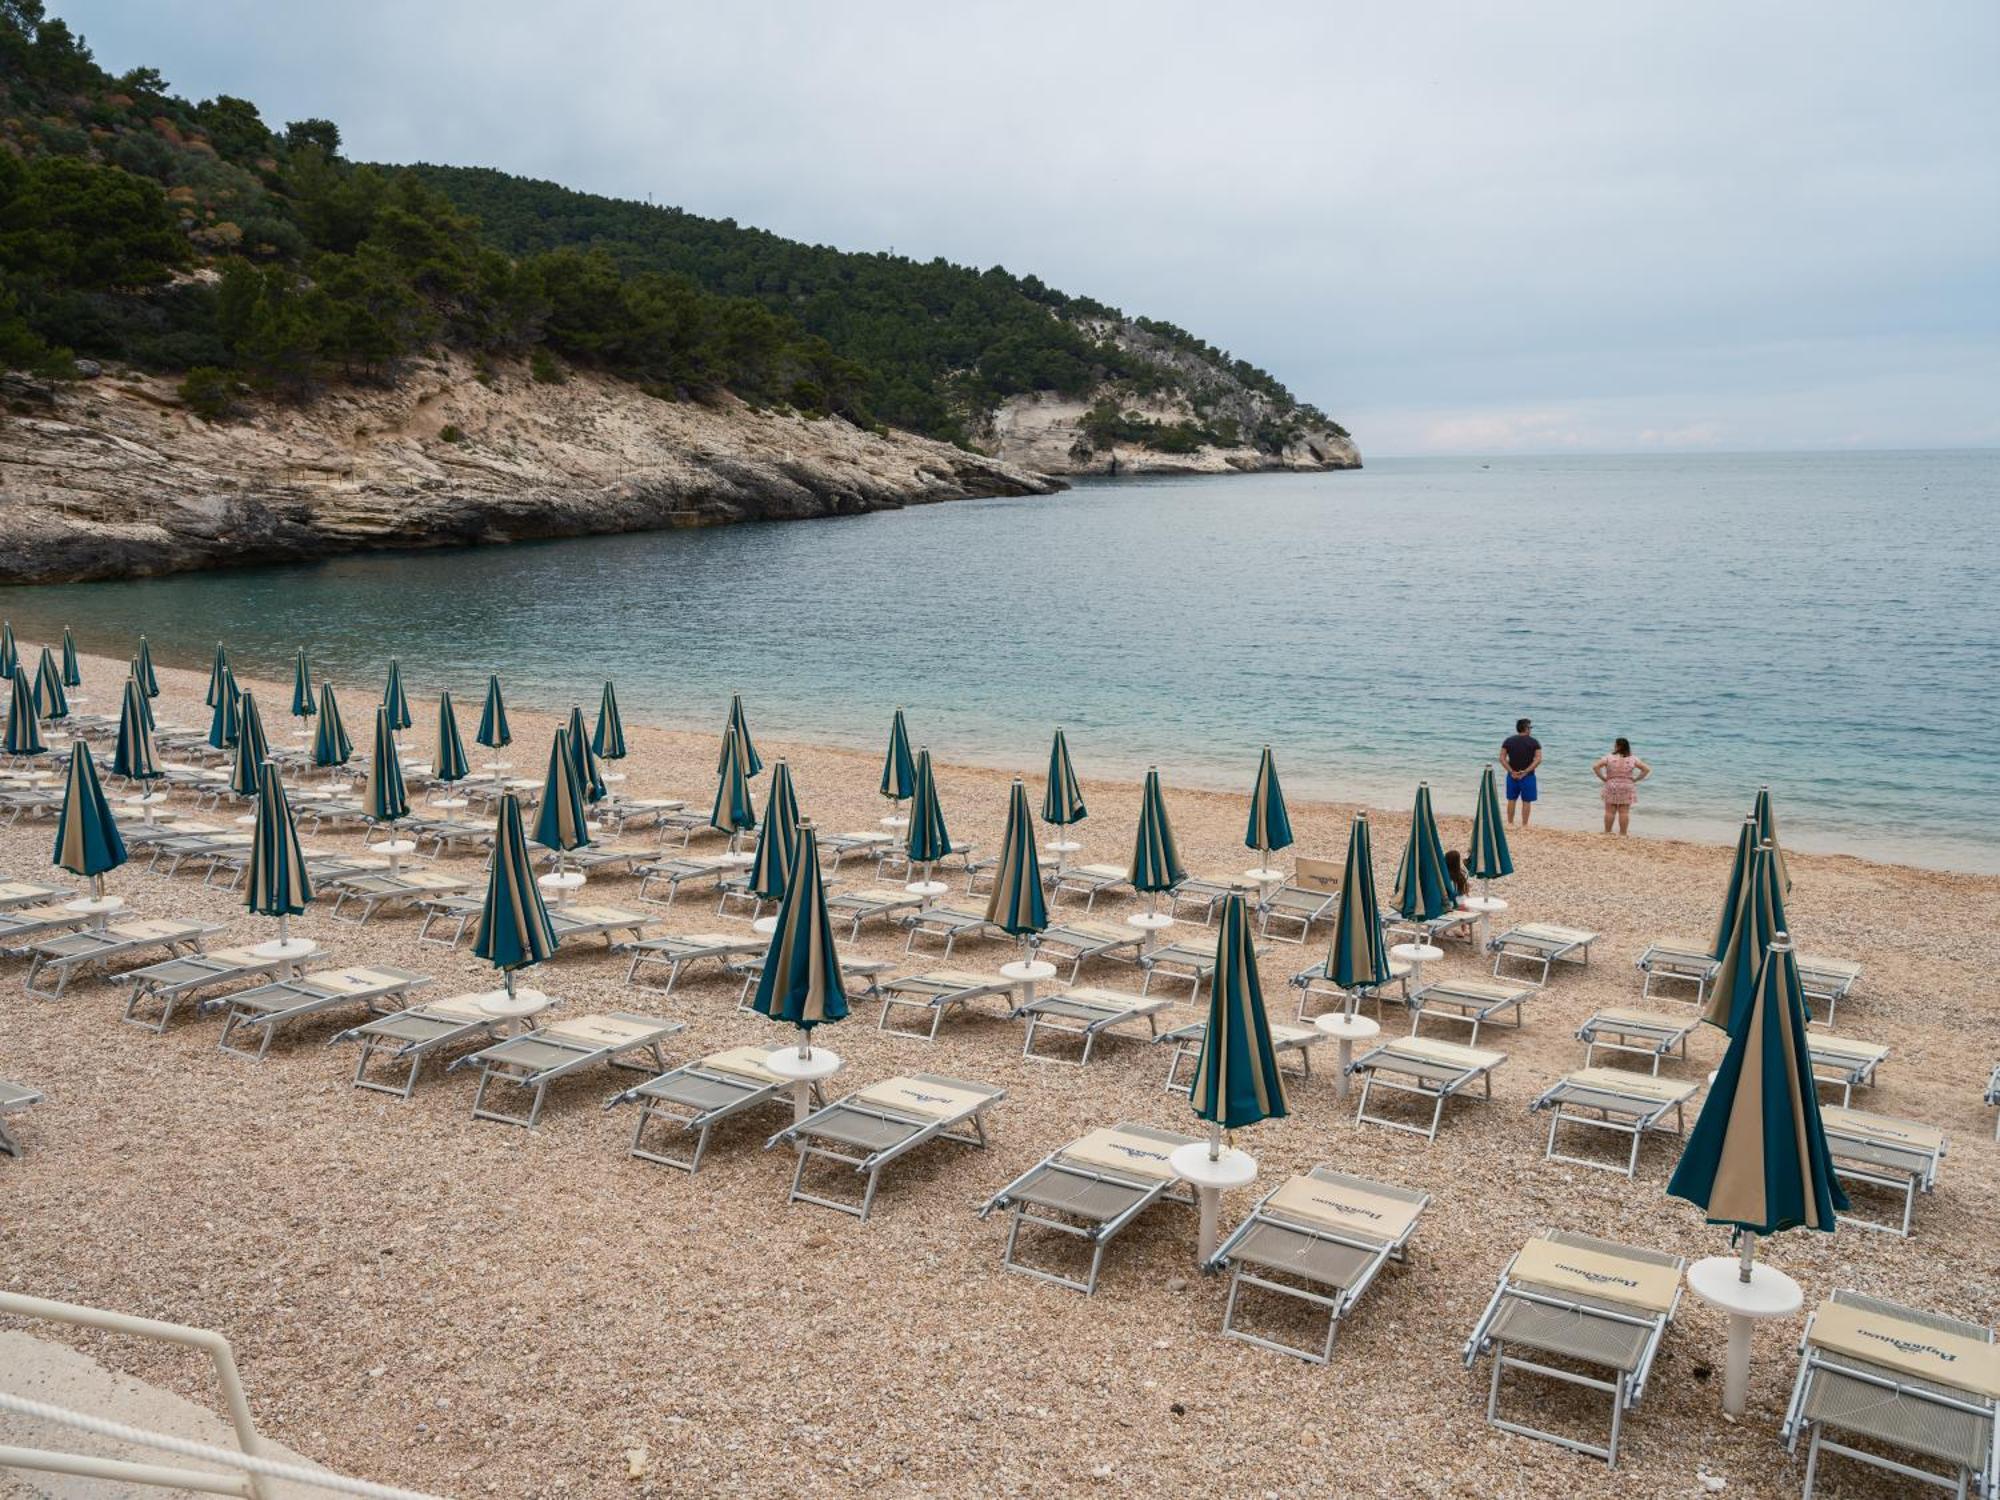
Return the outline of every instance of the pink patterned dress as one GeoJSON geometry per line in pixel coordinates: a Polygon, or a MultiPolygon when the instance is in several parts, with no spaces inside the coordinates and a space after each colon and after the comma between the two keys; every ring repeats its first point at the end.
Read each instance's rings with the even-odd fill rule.
{"type": "Polygon", "coordinates": [[[1636,785],[1633,774],[1637,757],[1612,754],[1605,758],[1605,780],[1601,788],[1603,804],[1608,808],[1634,805],[1636,801],[1636,785]]]}

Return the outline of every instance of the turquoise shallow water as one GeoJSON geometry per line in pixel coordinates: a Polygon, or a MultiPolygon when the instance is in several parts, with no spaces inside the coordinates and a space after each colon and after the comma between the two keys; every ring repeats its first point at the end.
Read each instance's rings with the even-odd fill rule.
{"type": "Polygon", "coordinates": [[[560,708],[614,677],[628,718],[719,730],[731,690],[742,690],[759,733],[876,748],[895,704],[941,756],[1040,769],[1051,725],[1065,723],[1084,775],[1132,771],[1154,760],[1179,781],[1248,789],[1262,743],[1274,744],[1288,791],[1404,804],[1420,776],[1433,781],[1442,810],[1469,810],[1480,764],[1523,713],[1547,746],[1543,816],[1591,826],[1599,808],[1588,765],[1622,732],[1657,771],[1642,790],[1636,830],[1728,836],[1761,780],[1773,783],[1785,835],[1796,844],[1962,869],[2000,870],[1992,791],[2000,731],[2000,452],[1381,461],[1358,473],[1108,482],[1049,498],[976,501],[840,520],[341,559],[322,564],[0,592],[0,609],[31,642],[73,625],[84,650],[125,655],[142,627],[163,659],[195,665],[221,637],[244,670],[283,675],[298,642],[348,693],[377,693],[390,654],[400,656],[411,694],[453,687],[471,724],[486,671],[500,669],[512,699],[560,708]]]}

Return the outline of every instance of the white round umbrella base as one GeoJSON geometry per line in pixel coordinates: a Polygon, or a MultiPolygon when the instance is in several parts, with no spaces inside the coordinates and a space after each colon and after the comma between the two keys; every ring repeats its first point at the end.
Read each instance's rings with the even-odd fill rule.
{"type": "Polygon", "coordinates": [[[1125,920],[1127,925],[1148,932],[1158,932],[1175,925],[1175,919],[1170,915],[1163,913],[1147,912],[1128,916],[1125,920]]]}
{"type": "Polygon", "coordinates": [[[73,913],[89,916],[103,916],[122,910],[125,904],[122,898],[114,895],[93,898],[89,897],[79,898],[64,903],[64,909],[73,913]]]}
{"type": "Polygon", "coordinates": [[[1445,956],[1442,949],[1433,945],[1418,943],[1408,943],[1395,945],[1390,951],[1392,957],[1414,964],[1420,964],[1440,960],[1445,956]]]}
{"type": "Polygon", "coordinates": [[[1195,1142],[1175,1149],[1169,1156],[1169,1168],[1179,1178],[1199,1187],[1222,1189],[1240,1188],[1254,1181],[1258,1172],[1257,1160],[1244,1151],[1225,1147],[1216,1159],[1211,1162],[1207,1142],[1195,1142]]]}
{"type": "Polygon", "coordinates": [[[1760,1263],[1753,1264],[1750,1282],[1740,1280],[1740,1261],[1735,1255],[1700,1259],[1688,1268],[1686,1277],[1689,1288],[1698,1297],[1728,1313],[1728,1341],[1723,1398],[1725,1413],[1740,1417],[1746,1408],[1752,1331],[1757,1321],[1793,1315],[1802,1307],[1803,1293],[1797,1282],[1776,1268],[1760,1263]]]}
{"type": "Polygon", "coordinates": [[[927,898],[931,898],[945,894],[950,887],[944,882],[933,880],[909,882],[904,888],[908,894],[927,898]]]}
{"type": "Polygon", "coordinates": [[[1056,965],[1045,961],[1014,961],[1000,966],[998,973],[1003,977],[1016,982],[1033,983],[1054,978],[1057,972],[1056,965]]]}
{"type": "Polygon", "coordinates": [[[800,1058],[796,1044],[773,1050],[766,1058],[764,1067],[778,1076],[794,1082],[815,1082],[830,1076],[844,1065],[840,1056],[829,1049],[810,1048],[805,1058],[800,1058]]]}
{"type": "Polygon", "coordinates": [[[1496,914],[1508,910],[1509,904],[1504,898],[1484,896],[1467,896],[1459,899],[1457,904],[1460,909],[1484,915],[1496,914]]]}
{"type": "Polygon", "coordinates": [[[1315,1017],[1313,1024],[1316,1028],[1330,1037],[1350,1043],[1372,1039],[1380,1034],[1381,1026],[1377,1021],[1357,1015],[1350,1016],[1340,1012],[1333,1012],[1315,1017]]]}
{"type": "Polygon", "coordinates": [[[1285,877],[1284,872],[1274,868],[1260,867],[1246,870],[1242,873],[1246,879],[1262,884],[1270,884],[1282,882],[1285,877]]]}
{"type": "Polygon", "coordinates": [[[1080,841],[1070,840],[1055,840],[1044,844],[1043,848],[1047,852],[1060,855],[1065,855],[1079,851],[1083,847],[1080,841]]]}
{"type": "Polygon", "coordinates": [[[504,988],[473,996],[474,1004],[484,1013],[502,1019],[516,1019],[539,1013],[553,1003],[548,995],[538,990],[518,988],[510,995],[504,988]]]}
{"type": "Polygon", "coordinates": [[[260,959],[287,960],[302,959],[316,952],[318,946],[313,940],[305,938],[293,938],[285,940],[273,940],[254,945],[251,951],[260,959]]]}

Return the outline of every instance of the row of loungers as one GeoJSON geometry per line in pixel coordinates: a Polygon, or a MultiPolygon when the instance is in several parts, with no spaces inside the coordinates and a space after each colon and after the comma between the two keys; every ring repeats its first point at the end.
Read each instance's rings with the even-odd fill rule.
{"type": "MultiPolygon", "coordinates": [[[[1647,946],[1636,963],[1645,976],[1641,994],[1652,999],[1657,988],[1675,984],[1693,986],[1693,1002],[1700,1006],[1720,965],[1706,945],[1680,939],[1661,939],[1647,946]]],[[[1839,1002],[1847,997],[1861,976],[1863,968],[1856,962],[1800,952],[1796,957],[1802,994],[1809,1006],[1816,1001],[1826,1006],[1825,1022],[1833,1024],[1839,1002]]]]}

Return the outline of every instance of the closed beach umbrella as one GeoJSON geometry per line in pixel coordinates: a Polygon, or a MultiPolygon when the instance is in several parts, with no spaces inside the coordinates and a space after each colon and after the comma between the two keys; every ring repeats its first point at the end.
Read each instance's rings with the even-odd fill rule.
{"type": "Polygon", "coordinates": [[[579,706],[573,706],[567,727],[570,748],[576,772],[578,786],[586,802],[593,805],[606,799],[607,789],[579,706]]]}
{"type": "Polygon", "coordinates": [[[305,719],[315,716],[315,695],[306,651],[301,646],[296,654],[293,692],[290,713],[294,718],[305,719]]]}
{"type": "Polygon", "coordinates": [[[1052,742],[1042,816],[1044,821],[1058,827],[1066,827],[1085,820],[1087,811],[1070,755],[1064,729],[1057,727],[1052,742]]]}
{"type": "Polygon", "coordinates": [[[1283,793],[1271,748],[1267,745],[1263,749],[1253,789],[1244,846],[1260,852],[1260,867],[1268,869],[1270,852],[1290,847],[1294,840],[1283,793]]]}
{"type": "Polygon", "coordinates": [[[1391,978],[1374,880],[1370,826],[1365,812],[1358,812],[1353,820],[1340,893],[1337,918],[1325,968],[1327,980],[1352,993],[1380,986],[1391,978]]]}
{"type": "Polygon", "coordinates": [[[333,685],[327,681],[321,683],[319,711],[313,743],[313,763],[316,767],[329,769],[347,764],[352,754],[352,742],[344,728],[333,685]]]}
{"type": "Polygon", "coordinates": [[[925,746],[917,754],[906,841],[906,855],[912,865],[922,864],[925,868],[923,881],[930,884],[932,864],[950,853],[951,842],[941,805],[930,751],[925,746]]]}
{"type": "Polygon", "coordinates": [[[376,709],[374,737],[365,784],[363,810],[366,817],[375,823],[393,823],[408,815],[409,806],[388,707],[385,703],[376,709]]]}
{"type": "Polygon", "coordinates": [[[509,792],[501,797],[494,847],[489,862],[489,878],[476,930],[473,954],[503,971],[507,993],[513,995],[516,970],[540,963],[555,953],[559,941],[549,920],[536,878],[524,831],[520,802],[509,792]]]}
{"type": "Polygon", "coordinates": [[[1799,1227],[1834,1232],[1837,1213],[1848,1206],[1829,1157],[1807,1044],[1807,1015],[1790,940],[1780,931],[1768,945],[1745,1022],[1733,1035],[1667,1188],[1668,1195],[1697,1204],[1711,1224],[1732,1226],[1743,1235],[1741,1280],[1750,1281],[1756,1237],[1799,1227]]]}
{"type": "Polygon", "coordinates": [[[612,681],[606,680],[601,696],[599,712],[591,741],[592,749],[600,759],[614,761],[625,759],[628,753],[621,717],[612,681]]]}
{"type": "Polygon", "coordinates": [[[385,686],[382,705],[388,712],[391,731],[400,731],[410,727],[413,721],[401,678],[399,662],[392,658],[385,686]]]}
{"type": "Polygon", "coordinates": [[[211,675],[204,701],[209,706],[214,707],[220,698],[226,696],[222,691],[223,686],[233,680],[223,644],[218,641],[215,648],[211,670],[211,675]]]}
{"type": "Polygon", "coordinates": [[[1715,974],[1711,979],[1702,1019],[1733,1034],[1740,1028],[1752,1004],[1768,945],[1788,927],[1774,846],[1766,843],[1754,850],[1732,930],[1722,949],[1715,974]]]}
{"type": "Polygon", "coordinates": [[[135,660],[135,674],[148,698],[158,697],[161,690],[153,663],[147,637],[141,634],[135,660]]]}
{"type": "Polygon", "coordinates": [[[41,735],[33,692],[26,673],[18,670],[12,675],[8,718],[3,748],[9,756],[24,757],[43,754],[47,747],[41,735]]]}
{"type": "Polygon", "coordinates": [[[16,675],[19,665],[17,644],[11,621],[0,622],[0,677],[11,678],[16,675]]]}
{"type": "Polygon", "coordinates": [[[43,719],[53,721],[67,717],[69,710],[68,700],[54,654],[49,647],[43,646],[40,653],[35,684],[35,699],[38,712],[43,719]]]}
{"type": "Polygon", "coordinates": [[[490,676],[481,718],[474,738],[483,746],[496,751],[511,743],[511,733],[508,723],[500,681],[496,673],[490,676]]]}
{"type": "Polygon", "coordinates": [[[1145,778],[1134,849],[1128,875],[1135,889],[1149,894],[1151,908],[1156,908],[1158,893],[1171,889],[1187,877],[1180,861],[1165,804],[1157,768],[1149,768],[1145,778]]]}
{"type": "Polygon", "coordinates": [[[76,875],[91,878],[93,897],[102,898],[102,875],[126,863],[127,850],[106,800],[87,744],[80,739],[73,742],[65,791],[51,863],[76,875]]]}
{"type": "Polygon", "coordinates": [[[263,766],[249,864],[246,876],[245,905],[252,913],[276,918],[279,925],[278,945],[289,948],[289,917],[301,913],[315,896],[304,861],[293,814],[275,762],[263,766]]]}
{"type": "Polygon", "coordinates": [[[740,693],[733,694],[724,743],[725,751],[729,745],[728,733],[733,732],[735,739],[735,752],[741,761],[745,775],[752,778],[760,774],[763,763],[755,748],[749,731],[740,693]]]}
{"type": "Polygon", "coordinates": [[[735,847],[739,834],[755,826],[755,815],[744,762],[736,748],[735,731],[731,728],[725,731],[722,754],[718,763],[718,786],[709,825],[728,835],[731,849],[735,847]]]}
{"type": "Polygon", "coordinates": [[[1759,840],[1755,815],[1746,815],[1740,831],[1725,891],[1717,930],[1710,952],[1719,961],[1735,930],[1741,905],[1750,886],[1750,877],[1759,840]]]}
{"type": "Polygon", "coordinates": [[[914,795],[915,769],[903,708],[898,706],[894,712],[880,783],[880,795],[896,803],[905,801],[914,795]]]}
{"type": "Polygon", "coordinates": [[[777,761],[768,795],[755,858],[749,877],[751,889],[759,902],[781,900],[787,889],[801,821],[793,782],[786,759],[781,758],[777,761]]]}
{"type": "Polygon", "coordinates": [[[231,790],[239,797],[257,796],[268,760],[268,742],[261,723],[261,716],[252,694],[242,693],[239,700],[238,734],[230,781],[231,790]]]}
{"type": "Polygon", "coordinates": [[[566,729],[559,728],[554,735],[534,836],[534,841],[558,852],[558,874],[562,870],[560,854],[590,844],[581,790],[577,780],[576,762],[566,729]]]}
{"type": "Polygon", "coordinates": [[[1428,783],[1420,783],[1413,808],[1409,841],[1400,864],[1391,901],[1399,916],[1412,921],[1430,921],[1456,908],[1457,892],[1445,864],[1444,850],[1437,830],[1428,783]]]}
{"type": "Polygon", "coordinates": [[[72,630],[66,625],[63,630],[61,645],[61,672],[63,685],[70,688],[80,687],[82,683],[79,657],[72,630]]]}
{"type": "Polygon", "coordinates": [[[1494,766],[1489,762],[1483,770],[1473,818],[1468,874],[1481,881],[1483,895],[1490,880],[1506,877],[1514,871],[1506,835],[1494,766]]]}
{"type": "Polygon", "coordinates": [[[1762,843],[1769,843],[1774,851],[1779,884],[1784,895],[1789,896],[1792,888],[1787,862],[1777,832],[1769,784],[1760,787],[1754,802],[1752,815],[1756,822],[1758,839],[1762,843]]]}
{"type": "Polygon", "coordinates": [[[468,759],[456,719],[451,693],[447,690],[440,693],[437,742],[433,765],[434,776],[437,781],[448,784],[464,779],[470,774],[468,759]]]}
{"type": "Polygon", "coordinates": [[[1013,935],[1028,940],[1048,927],[1048,916],[1031,813],[1023,781],[1018,777],[1012,782],[1007,816],[993,890],[986,907],[986,919],[1013,935]]]}
{"type": "Polygon", "coordinates": [[[809,1056],[811,1030],[816,1026],[844,1019],[848,1011],[817,852],[817,837],[810,821],[801,822],[791,872],[753,1002],[754,1009],[772,1020],[798,1027],[800,1058],[809,1056]]]}
{"type": "Polygon", "coordinates": [[[125,687],[114,754],[113,773],[132,780],[152,780],[164,775],[158,764],[152,728],[148,715],[148,701],[137,679],[128,677],[125,687]]]}
{"type": "Polygon", "coordinates": [[[143,714],[148,730],[157,728],[154,712],[151,705],[152,694],[148,693],[142,673],[142,661],[135,656],[131,664],[129,680],[139,687],[143,714]]]}
{"type": "Polygon", "coordinates": [[[239,693],[225,664],[212,707],[212,720],[207,742],[215,749],[233,749],[237,742],[240,708],[239,693]]]}
{"type": "Polygon", "coordinates": [[[1222,1132],[1288,1114],[1284,1088],[1272,1043],[1244,899],[1233,892],[1225,900],[1221,916],[1206,1030],[1193,1079],[1192,1104],[1196,1116],[1210,1123],[1210,1160],[1219,1157],[1222,1132]]]}

